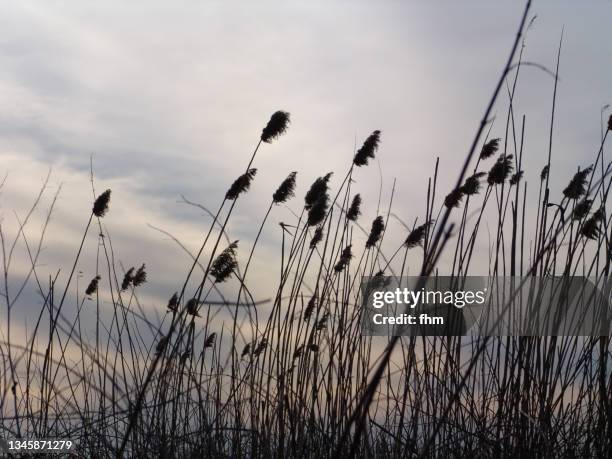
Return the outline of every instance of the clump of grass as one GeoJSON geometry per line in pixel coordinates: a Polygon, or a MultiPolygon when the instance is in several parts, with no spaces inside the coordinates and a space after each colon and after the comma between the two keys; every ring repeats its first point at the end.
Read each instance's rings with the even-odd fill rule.
{"type": "MultiPolygon", "coordinates": [[[[600,153],[592,168],[579,171],[563,191],[541,183],[538,200],[527,189],[530,171],[522,166],[523,139],[516,141],[513,90],[509,95],[505,146],[490,172],[478,172],[479,163],[499,153],[500,138],[489,139],[478,153],[478,134],[450,198],[439,193],[438,163],[429,181],[423,209],[411,208],[415,222],[405,239],[387,238],[397,232],[379,209],[365,209],[352,177],[353,168],[367,165],[380,148],[380,132],[375,130],[353,157],[347,159],[349,171],[330,199],[332,172],[317,178],[305,195],[303,212],[279,230],[278,278],[271,282],[272,299],[262,306],[249,289],[246,276],[262,230],[271,212],[294,203],[296,172],[291,172],[274,192],[245,264],[239,263],[237,240],[222,250],[228,223],[240,198],[252,184],[256,169],[251,167],[260,144],[272,142],[286,132],[290,115],[277,111],[265,127],[247,167],[226,193],[184,280],[169,300],[143,307],[142,293],[149,287],[144,264],[127,270],[121,283],[106,229],[100,226],[96,272],[109,272],[109,280],[96,276],[83,292],[70,284],[81,254],[82,241],[68,279],[52,278],[47,287],[42,281],[41,270],[22,222],[19,232],[42,305],[35,328],[26,330],[23,345],[17,344],[10,314],[17,305],[9,280],[10,256],[4,255],[2,291],[8,318],[0,335],[0,409],[5,435],[26,438],[60,437],[76,439],[84,455],[107,457],[277,457],[503,457],[590,456],[605,457],[612,448],[609,363],[612,358],[609,337],[435,336],[374,338],[361,334],[364,294],[415,271],[423,279],[434,275],[441,259],[448,256],[448,273],[460,283],[473,271],[475,258],[493,275],[593,276],[603,281],[610,275],[610,221],[605,216],[611,180],[600,153]],[[377,215],[368,233],[357,222],[360,213],[377,215]],[[168,313],[159,316],[148,313],[153,307],[168,313]],[[531,201],[538,205],[535,220],[532,215],[531,201]],[[462,203],[455,222],[450,215],[462,203]]],[[[106,216],[111,191],[96,198],[90,218],[106,216]]],[[[538,176],[543,183],[548,177],[549,165],[538,176]]],[[[509,78],[510,61],[499,85],[509,78]]]]}

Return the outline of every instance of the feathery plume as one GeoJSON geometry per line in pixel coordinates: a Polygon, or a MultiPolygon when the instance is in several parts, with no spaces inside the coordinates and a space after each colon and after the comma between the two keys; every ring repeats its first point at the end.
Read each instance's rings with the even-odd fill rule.
{"type": "Polygon", "coordinates": [[[572,216],[572,220],[581,220],[587,215],[590,210],[593,201],[589,199],[583,198],[575,207],[572,216]]]}
{"type": "Polygon", "coordinates": [[[85,295],[90,296],[96,292],[98,288],[98,283],[100,279],[100,275],[98,275],[92,279],[89,284],[85,292],[85,295]]]}
{"type": "Polygon", "coordinates": [[[469,196],[477,194],[480,190],[481,185],[480,183],[480,179],[487,174],[484,172],[477,172],[472,175],[466,179],[465,183],[462,185],[461,190],[464,195],[469,196]]]}
{"type": "Polygon", "coordinates": [[[243,349],[242,353],[241,354],[241,358],[243,358],[249,354],[250,352],[251,347],[251,343],[247,343],[243,349]]]}
{"type": "Polygon", "coordinates": [[[186,306],[187,314],[194,316],[200,317],[199,313],[198,312],[198,302],[197,298],[192,298],[187,302],[186,306]]]}
{"type": "Polygon", "coordinates": [[[144,262],[133,277],[132,279],[132,283],[134,287],[137,287],[147,281],[147,275],[145,269],[145,265],[144,262]]]}
{"type": "Polygon", "coordinates": [[[384,224],[384,220],[382,216],[377,216],[374,220],[372,224],[371,230],[368,238],[366,242],[366,248],[368,249],[376,245],[376,244],[380,239],[385,226],[384,224]]]}
{"type": "Polygon", "coordinates": [[[334,269],[335,272],[339,273],[344,270],[348,263],[352,257],[351,245],[348,245],[342,252],[340,256],[339,260],[335,266],[334,269]]]}
{"type": "Polygon", "coordinates": [[[216,283],[224,282],[237,267],[236,254],[237,245],[238,241],[236,240],[229,245],[214,261],[211,268],[210,273],[215,279],[216,283]]]}
{"type": "Polygon", "coordinates": [[[121,290],[123,291],[127,290],[132,281],[133,277],[133,273],[135,269],[136,268],[132,267],[128,269],[124,275],[121,286],[121,290]]]}
{"type": "Polygon", "coordinates": [[[547,166],[544,166],[541,172],[540,177],[541,181],[545,181],[548,176],[549,170],[549,165],[545,165],[547,166]]]}
{"type": "Polygon", "coordinates": [[[569,199],[578,200],[586,191],[586,186],[587,176],[592,172],[592,166],[590,166],[585,169],[576,173],[567,186],[563,191],[563,194],[569,199]]]}
{"type": "Polygon", "coordinates": [[[375,159],[375,154],[379,146],[380,138],[380,130],[375,130],[365,141],[362,146],[355,155],[353,162],[357,167],[360,167],[368,164],[369,159],[375,159]]]}
{"type": "Polygon", "coordinates": [[[430,226],[432,222],[428,221],[417,227],[412,230],[405,241],[404,244],[408,249],[413,248],[422,244],[425,238],[427,231],[428,227],[430,226]]]}
{"type": "Polygon", "coordinates": [[[273,195],[273,203],[277,204],[286,202],[289,198],[293,197],[296,183],[296,176],[297,172],[293,170],[289,175],[281,184],[278,188],[273,195]]]}
{"type": "Polygon", "coordinates": [[[266,338],[262,338],[262,339],[259,343],[255,348],[253,353],[255,356],[259,356],[265,349],[267,346],[268,342],[266,338]]]}
{"type": "Polygon", "coordinates": [[[310,249],[313,250],[323,238],[323,228],[319,225],[315,230],[312,238],[310,242],[310,249]]]}
{"type": "Polygon", "coordinates": [[[459,187],[450,192],[444,199],[444,205],[448,208],[460,207],[459,206],[463,197],[463,191],[462,187],[459,187]]]}
{"type": "Polygon", "coordinates": [[[511,176],[511,177],[509,182],[511,186],[516,185],[519,183],[523,176],[524,172],[523,170],[520,170],[511,176]]]}
{"type": "Polygon", "coordinates": [[[167,336],[162,336],[158,342],[156,346],[156,352],[158,355],[162,353],[165,349],[168,343],[169,339],[167,336]]]}
{"type": "Polygon", "coordinates": [[[313,295],[308,302],[303,315],[305,321],[308,321],[312,314],[316,305],[316,296],[313,295]]]}
{"type": "Polygon", "coordinates": [[[608,130],[612,130],[612,115],[610,115],[608,122],[608,130]]]}
{"type": "Polygon", "coordinates": [[[392,280],[390,277],[386,277],[384,271],[379,271],[371,278],[370,279],[370,284],[371,288],[375,289],[379,288],[386,287],[390,284],[392,280]]]}
{"type": "Polygon", "coordinates": [[[287,129],[290,122],[290,113],[283,111],[276,111],[271,117],[269,121],[262,131],[261,138],[262,142],[268,143],[282,135],[287,129]]]}
{"type": "Polygon", "coordinates": [[[92,210],[93,214],[97,217],[104,217],[104,216],[108,210],[109,202],[110,202],[111,190],[107,189],[95,200],[94,205],[92,210]]]}
{"type": "Polygon", "coordinates": [[[349,208],[346,214],[347,215],[347,219],[351,221],[356,221],[358,217],[361,213],[360,208],[362,201],[360,194],[356,194],[353,198],[353,199],[349,208]]]}
{"type": "Polygon", "coordinates": [[[319,320],[317,323],[316,327],[316,331],[320,331],[324,329],[325,329],[326,325],[327,325],[327,321],[329,317],[329,313],[326,312],[319,320]]]}
{"type": "Polygon", "coordinates": [[[484,144],[482,150],[481,149],[480,159],[484,160],[494,155],[498,150],[499,146],[500,138],[494,138],[484,144]]]}
{"type": "Polygon", "coordinates": [[[178,307],[178,300],[179,302],[178,296],[178,292],[175,292],[170,299],[167,306],[167,309],[171,311],[177,311],[178,307]]]}
{"type": "Polygon", "coordinates": [[[204,345],[204,349],[213,347],[216,337],[216,333],[214,332],[210,334],[205,341],[204,345]]]}
{"type": "Polygon", "coordinates": [[[324,195],[327,194],[328,188],[328,183],[333,173],[331,172],[322,177],[318,177],[313,183],[308,191],[305,196],[305,205],[306,211],[313,207],[318,200],[324,195]]]}
{"type": "Polygon", "coordinates": [[[489,185],[493,185],[502,184],[508,177],[511,173],[513,169],[512,161],[513,155],[506,155],[502,154],[490,170],[488,176],[487,180],[489,185]]]}
{"type": "Polygon", "coordinates": [[[601,232],[600,223],[604,218],[604,214],[602,209],[600,208],[589,218],[584,222],[579,233],[588,239],[595,240],[599,237],[601,232]]]}
{"type": "Polygon", "coordinates": [[[242,175],[235,180],[227,192],[225,198],[228,200],[233,200],[237,199],[240,194],[248,190],[252,181],[256,174],[257,170],[256,168],[252,168],[242,175]]]}
{"type": "Polygon", "coordinates": [[[328,209],[328,200],[329,198],[327,194],[323,194],[313,205],[309,210],[307,220],[307,224],[310,226],[315,226],[321,223],[325,217],[327,213],[328,209]]]}

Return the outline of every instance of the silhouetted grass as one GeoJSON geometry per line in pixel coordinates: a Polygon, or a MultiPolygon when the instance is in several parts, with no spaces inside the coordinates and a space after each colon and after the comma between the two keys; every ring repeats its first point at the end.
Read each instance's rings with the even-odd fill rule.
{"type": "Polygon", "coordinates": [[[520,44],[527,8],[514,48],[455,185],[443,186],[438,181],[439,162],[428,182],[424,212],[405,233],[389,258],[382,249],[386,235],[403,231],[390,221],[392,203],[369,224],[359,220],[368,198],[352,190],[355,167],[365,168],[385,142],[381,131],[375,130],[347,161],[348,171],[339,184],[329,172],[315,180],[302,202],[294,197],[298,173],[292,171],[280,185],[270,188],[271,200],[253,241],[221,243],[236,205],[257,179],[253,166],[262,143],[281,141],[288,128],[289,114],[279,110],[269,120],[244,171],[229,187],[205,234],[181,285],[160,307],[166,310],[161,323],[147,316],[137,299],[147,280],[146,266],[124,270],[117,263],[108,232],[99,220],[113,217],[110,189],[96,197],[66,283],[43,277],[37,262],[47,225],[34,246],[25,232],[29,216],[40,204],[41,191],[12,243],[0,228],[3,260],[2,297],[6,305],[0,336],[0,402],[3,437],[26,438],[62,437],[76,440],[83,457],[413,457],[584,456],[609,457],[612,447],[612,388],[610,337],[466,337],[450,336],[371,338],[361,334],[363,293],[360,287],[363,276],[435,275],[443,252],[451,259],[449,274],[461,280],[472,273],[474,257],[487,259],[490,276],[588,276],[606,280],[610,273],[610,219],[606,208],[611,182],[603,152],[608,132],[612,129],[611,117],[592,166],[583,164],[562,191],[548,188],[552,154],[538,177],[537,214],[530,217],[526,202],[536,200],[523,167],[525,117],[518,130],[512,103],[522,57],[513,55],[520,44]],[[279,272],[272,301],[263,307],[248,290],[247,274],[262,232],[276,204],[298,209],[294,221],[280,225],[279,272]],[[19,337],[11,331],[11,313],[23,289],[32,283],[43,300],[34,329],[19,337]],[[100,258],[85,292],[75,290],[72,280],[86,240],[97,222],[100,258]],[[481,139],[503,83],[511,85],[504,138],[481,139]],[[18,294],[8,289],[12,254],[17,243],[25,245],[31,270],[18,294]],[[224,281],[236,286],[235,298],[226,298],[216,284],[224,281]],[[237,262],[238,251],[250,254],[244,268],[237,262]],[[112,299],[108,311],[100,305],[102,293],[112,299]],[[95,314],[82,310],[87,299],[95,303],[95,314]],[[229,324],[217,314],[229,310],[229,324]],[[477,244],[488,239],[488,253],[477,244]],[[449,223],[453,211],[458,223],[449,223]],[[85,332],[95,327],[94,338],[85,332]]]}

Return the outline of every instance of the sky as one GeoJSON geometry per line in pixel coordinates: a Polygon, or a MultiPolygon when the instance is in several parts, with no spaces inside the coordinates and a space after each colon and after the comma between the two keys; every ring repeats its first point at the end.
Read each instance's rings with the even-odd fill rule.
{"type": "MultiPolygon", "coordinates": [[[[8,176],[0,194],[3,231],[13,235],[51,167],[52,173],[40,210],[36,212],[27,236],[36,239],[54,193],[61,187],[38,264],[43,279],[60,269],[66,277],[91,208],[90,167],[92,163],[96,190],[113,189],[111,210],[103,222],[112,235],[116,259],[123,267],[147,263],[150,282],[141,294],[144,306],[163,313],[166,300],[184,277],[189,257],[171,240],[147,225],[168,230],[195,252],[211,219],[195,208],[180,202],[182,196],[215,210],[229,185],[244,169],[268,117],[278,109],[290,111],[292,121],[287,134],[259,151],[255,165],[259,172],[249,194],[240,201],[229,227],[230,236],[246,243],[239,256],[244,258],[276,186],[293,170],[298,171],[298,190],[290,208],[299,213],[305,190],[316,177],[335,170],[337,181],[348,168],[355,148],[376,128],[383,132],[376,163],[356,173],[354,188],[364,195],[364,223],[376,217],[379,189],[384,210],[396,179],[393,213],[409,224],[424,215],[427,178],[432,174],[436,157],[440,157],[440,184],[452,185],[509,51],[523,8],[522,2],[446,1],[321,2],[167,2],[0,1],[0,174],[8,176]]],[[[612,2],[535,1],[532,11],[536,18],[526,37],[524,60],[554,70],[558,44],[563,30],[551,188],[559,192],[578,167],[590,164],[599,144],[601,107],[612,101],[612,43],[608,37],[612,2]]],[[[514,104],[517,116],[526,115],[525,147],[526,181],[536,184],[547,154],[553,78],[536,66],[523,67],[514,104]]],[[[278,268],[280,233],[278,222],[292,219],[288,209],[275,209],[258,248],[250,277],[256,298],[269,298],[275,289],[271,281],[278,268]]],[[[91,232],[79,270],[86,282],[95,274],[96,232],[91,232]]],[[[496,106],[492,136],[503,137],[506,97],[496,106]]],[[[15,280],[27,270],[27,253],[21,244],[12,266],[15,280]]],[[[397,221],[390,241],[405,238],[405,231],[397,221]]]]}

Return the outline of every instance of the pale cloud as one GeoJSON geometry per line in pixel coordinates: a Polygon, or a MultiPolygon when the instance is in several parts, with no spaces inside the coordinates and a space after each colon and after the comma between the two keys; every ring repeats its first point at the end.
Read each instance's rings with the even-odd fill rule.
{"type": "MultiPolygon", "coordinates": [[[[354,149],[374,128],[383,130],[379,162],[356,173],[354,189],[364,194],[364,228],[375,216],[381,177],[383,186],[382,211],[386,209],[394,177],[397,181],[393,211],[410,224],[424,213],[427,177],[432,173],[436,155],[441,157],[440,182],[452,184],[507,53],[522,9],[518,4],[391,2],[264,2],[255,4],[215,2],[86,3],[81,2],[1,2],[0,29],[0,154],[3,170],[11,172],[2,196],[4,217],[8,222],[12,208],[22,212],[50,165],[54,167],[53,184],[65,183],[44,250],[44,275],[59,267],[67,271],[91,204],[89,170],[92,153],[98,189],[113,188],[112,210],[105,222],[111,232],[118,259],[127,266],[146,262],[152,279],[142,297],[148,306],[163,309],[163,303],[182,280],[189,260],[176,245],[148,227],[147,222],[169,230],[195,252],[211,219],[177,201],[181,193],[214,211],[229,184],[243,170],[269,114],[278,109],[290,110],[293,121],[288,133],[272,145],[263,145],[257,159],[258,175],[249,194],[240,201],[229,227],[230,236],[241,240],[241,257],[247,252],[276,185],[292,170],[298,170],[298,192],[291,208],[299,212],[304,191],[316,177],[335,170],[334,187],[348,168],[354,149]]],[[[612,79],[607,36],[611,5],[600,1],[578,6],[567,3],[536,2],[539,17],[528,36],[525,59],[553,68],[561,27],[566,26],[561,68],[553,189],[559,190],[577,166],[589,162],[599,137],[599,108],[611,99],[609,84],[612,79]]],[[[525,67],[522,74],[515,109],[518,114],[526,113],[526,179],[535,186],[546,153],[553,79],[533,67],[525,67]]],[[[257,251],[252,277],[256,296],[269,297],[277,270],[280,238],[279,221],[291,221],[291,212],[275,208],[257,251]]],[[[92,233],[82,268],[85,277],[94,274],[92,254],[97,243],[92,233]]],[[[493,133],[503,137],[505,102],[501,100],[493,133]]],[[[389,235],[389,252],[406,236],[398,224],[389,235]]]]}

